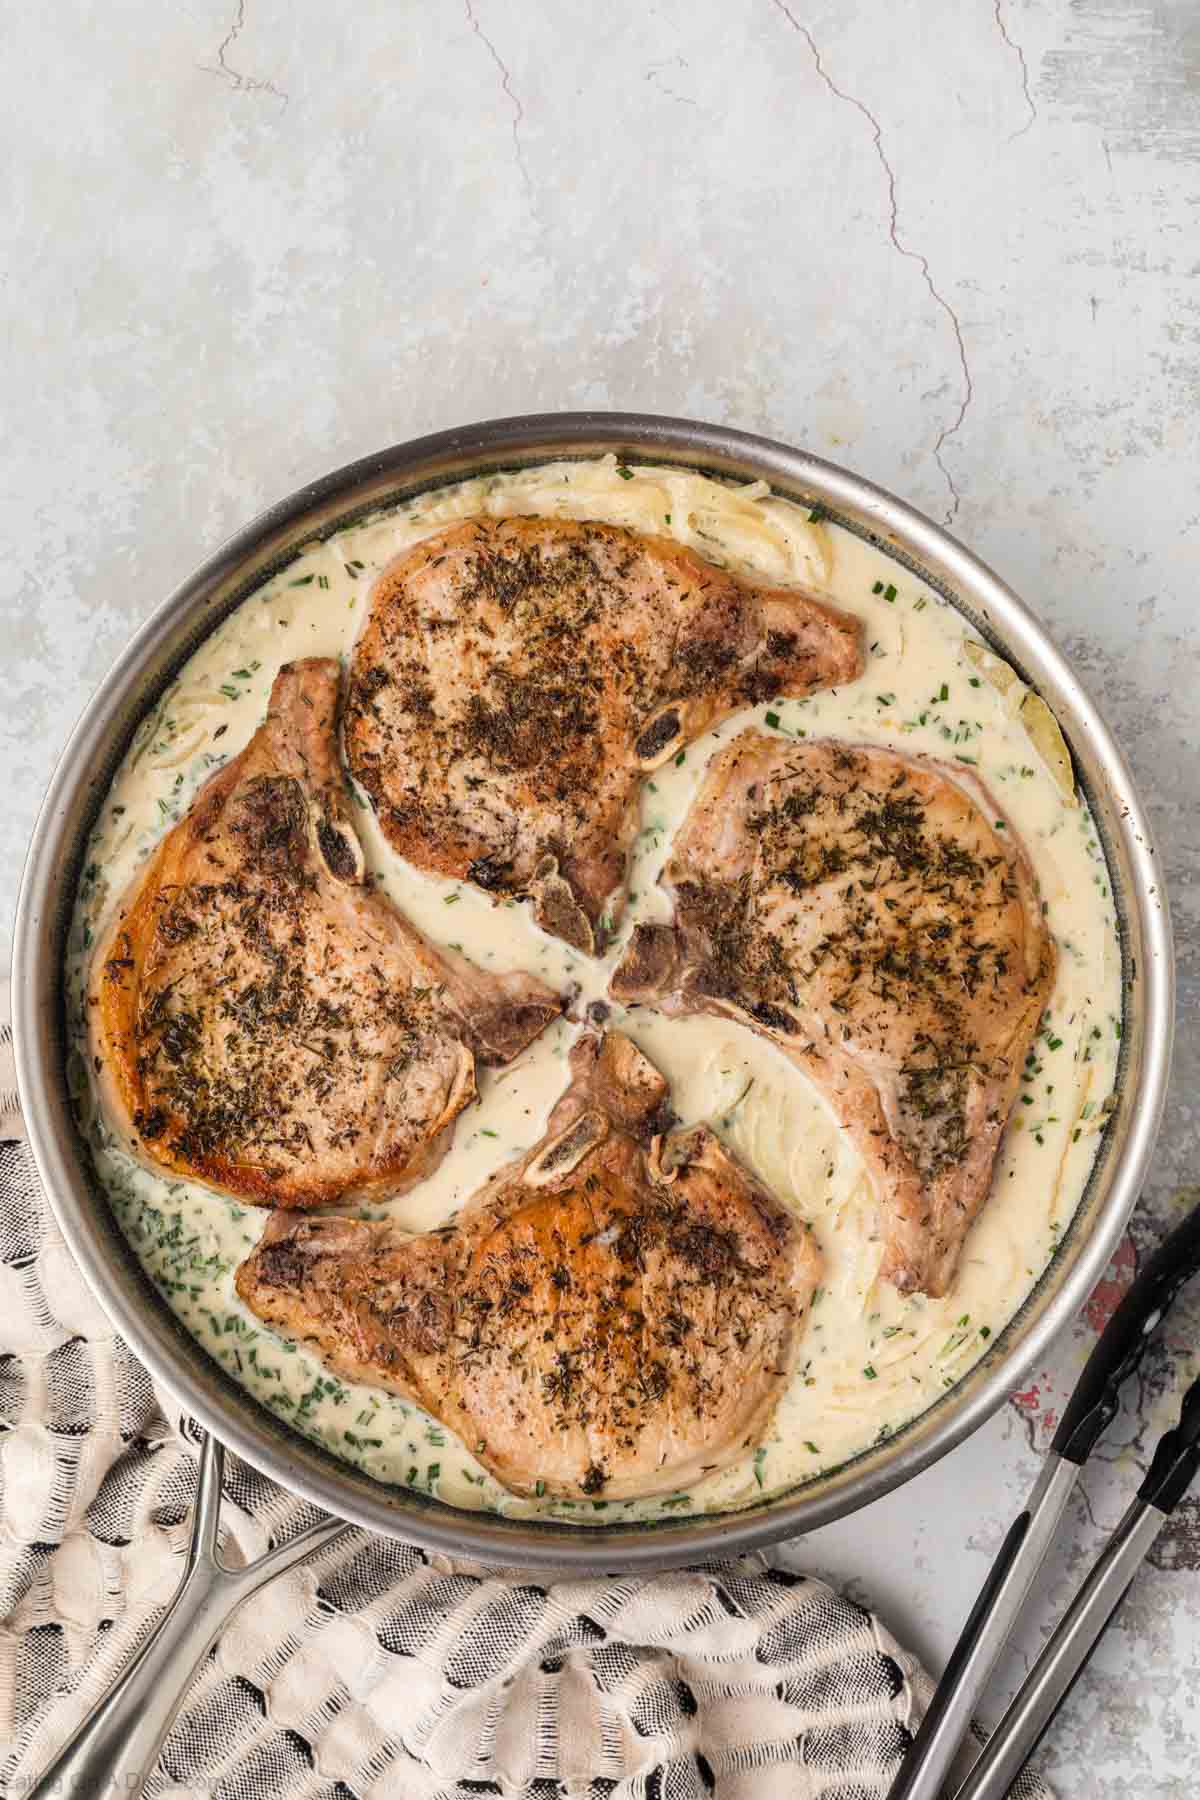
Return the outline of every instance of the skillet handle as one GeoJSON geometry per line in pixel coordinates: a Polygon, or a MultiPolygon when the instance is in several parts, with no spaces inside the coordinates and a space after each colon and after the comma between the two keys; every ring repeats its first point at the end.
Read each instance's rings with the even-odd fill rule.
{"type": "Polygon", "coordinates": [[[164,1616],[138,1653],[29,1793],[29,1800],[138,1800],[154,1770],[163,1743],[193,1677],[234,1610],[274,1576],[299,1563],[347,1529],[340,1521],[326,1520],[243,1568],[227,1569],[216,1554],[221,1495],[222,1450],[207,1436],[202,1447],[191,1539],[183,1578],[164,1616]]]}

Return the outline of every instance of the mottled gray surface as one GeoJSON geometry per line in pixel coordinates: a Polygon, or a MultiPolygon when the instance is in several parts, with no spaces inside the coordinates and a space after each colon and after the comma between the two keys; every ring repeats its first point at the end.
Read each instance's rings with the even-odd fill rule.
{"type": "MultiPolygon", "coordinates": [[[[1165,851],[1179,935],[1182,1019],[1172,1103],[1135,1244],[1152,1241],[1175,1185],[1196,1173],[1200,676],[1200,506],[1196,486],[1200,319],[1196,223],[1200,137],[1200,26],[1193,0],[875,0],[855,7],[770,0],[669,0],[637,7],[485,0],[319,7],[310,0],[121,0],[106,9],[63,0],[7,12],[2,184],[6,478],[0,498],[4,665],[1,938],[8,929],[19,863],[50,764],[78,711],[138,620],[226,533],[303,480],[378,445],[472,418],[557,407],[622,407],[704,416],[780,436],[840,459],[948,521],[1039,608],[1105,707],[1132,760],[1165,851]]],[[[943,1654],[1019,1498],[1086,1342],[1135,1264],[1127,1246],[1090,1317],[1025,1393],[970,1444],[886,1503],[797,1547],[804,1563],[848,1577],[934,1660],[943,1654]]],[[[1048,1745],[1048,1765],[1066,1795],[1192,1796],[1200,1786],[1200,1530],[1193,1510],[1143,1580],[1048,1745]]],[[[1140,1436],[1200,1327],[1198,1301],[1093,1475],[1049,1587],[1060,1599],[1134,1484],[1140,1436]]]]}

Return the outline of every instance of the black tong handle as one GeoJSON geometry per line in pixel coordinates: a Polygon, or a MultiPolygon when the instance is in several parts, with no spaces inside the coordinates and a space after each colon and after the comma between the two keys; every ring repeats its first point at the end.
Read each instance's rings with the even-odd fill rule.
{"type": "Polygon", "coordinates": [[[1170,1514],[1187,1492],[1200,1465],[1200,1377],[1192,1383],[1183,1396],[1178,1421],[1158,1442],[1149,1468],[1138,1493],[1139,1502],[1153,1506],[1165,1514],[1170,1514]]]}
{"type": "Polygon", "coordinates": [[[1093,1350],[1064,1411],[1052,1447],[1058,1455],[1081,1466],[1118,1411],[1120,1387],[1138,1368],[1150,1339],[1181,1286],[1200,1269],[1200,1207],[1198,1203],[1153,1253],[1122,1299],[1093,1350]]]}

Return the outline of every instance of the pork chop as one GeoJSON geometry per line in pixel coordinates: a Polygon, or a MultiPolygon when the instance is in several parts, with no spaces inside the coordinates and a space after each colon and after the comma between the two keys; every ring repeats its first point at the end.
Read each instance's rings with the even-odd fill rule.
{"type": "Polygon", "coordinates": [[[602,948],[624,905],[628,853],[637,830],[640,779],[739,706],[781,695],[804,696],[862,672],[859,623],[800,589],[757,586],[722,571],[673,541],[602,524],[531,518],[478,518],[458,523],[406,551],[379,577],[354,655],[344,726],[349,767],[376,806],[383,831],[397,852],[419,867],[532,901],[537,924],[588,953],[602,948]]]}
{"type": "Polygon", "coordinates": [[[519,1494],[618,1499],[670,1491],[732,1461],[760,1439],[791,1368],[821,1266],[807,1229],[731,1159],[706,1127],[665,1133],[667,1082],[626,1037],[588,1034],[572,1049],[570,1085],[555,1106],[542,1142],[487,1183],[452,1225],[414,1237],[385,1222],[274,1216],[235,1279],[241,1299],[265,1322],[310,1344],[336,1374],[403,1394],[452,1428],[504,1486],[519,1494]]]}
{"type": "Polygon", "coordinates": [[[454,1118],[475,1095],[475,1062],[507,1063],[562,1009],[557,995],[529,975],[488,975],[451,952],[434,948],[364,876],[362,852],[348,814],[337,748],[338,664],[329,658],[285,664],[274,683],[266,720],[243,751],[209,780],[136,877],[93,961],[88,992],[90,1044],[105,1115],[132,1152],[148,1164],[263,1204],[303,1206],[397,1190],[417,1180],[441,1159],[454,1118]]]}
{"type": "Polygon", "coordinates": [[[965,768],[866,746],[816,740],[798,745],[749,730],[714,758],[660,880],[676,906],[673,926],[639,925],[613,979],[613,994],[628,1004],[647,1000],[670,1012],[715,1012],[742,1020],[774,1039],[822,1089],[864,1158],[881,1203],[884,1245],[880,1274],[902,1291],[947,1292],[968,1227],[987,1196],[998,1143],[1017,1093],[1022,1067],[1053,984],[1056,958],[1027,856],[984,788],[965,768]]]}

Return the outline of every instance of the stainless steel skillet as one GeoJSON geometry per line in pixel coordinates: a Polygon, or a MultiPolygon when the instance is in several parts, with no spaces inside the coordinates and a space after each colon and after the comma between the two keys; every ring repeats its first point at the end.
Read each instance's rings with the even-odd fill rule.
{"type": "Polygon", "coordinates": [[[945,1453],[984,1421],[1080,1305],[1108,1261],[1141,1184],[1159,1121],[1168,1071],[1172,1021],[1172,953],[1166,901],[1141,808],[1123,758],[1069,667],[1013,591],[943,531],[865,480],[783,445],[718,427],[640,415],[578,414],[496,421],[430,437],[368,457],[311,485],[271,509],[229,542],[157,610],[104,682],[62,754],[35,831],[17,910],[14,995],[18,1082],[34,1155],[63,1234],[114,1324],[155,1374],[217,1439],[296,1492],[342,1519],[452,1553],[577,1571],[658,1567],[734,1553],[812,1529],[874,1500],[945,1453]],[[88,830],[136,725],[202,638],[268,573],[303,544],[368,510],[471,474],[607,452],[771,484],[778,493],[814,504],[882,547],[952,601],[1045,698],[1060,720],[1104,843],[1123,931],[1125,1019],[1117,1100],[1091,1182],[1050,1269],[984,1359],[925,1416],[842,1468],[746,1511],[682,1521],[593,1528],[468,1514],[407,1490],[384,1488],[298,1435],[233,1384],[189,1336],[152,1289],[113,1222],[72,1119],[65,1080],[62,963],[64,935],[88,830]]]}

